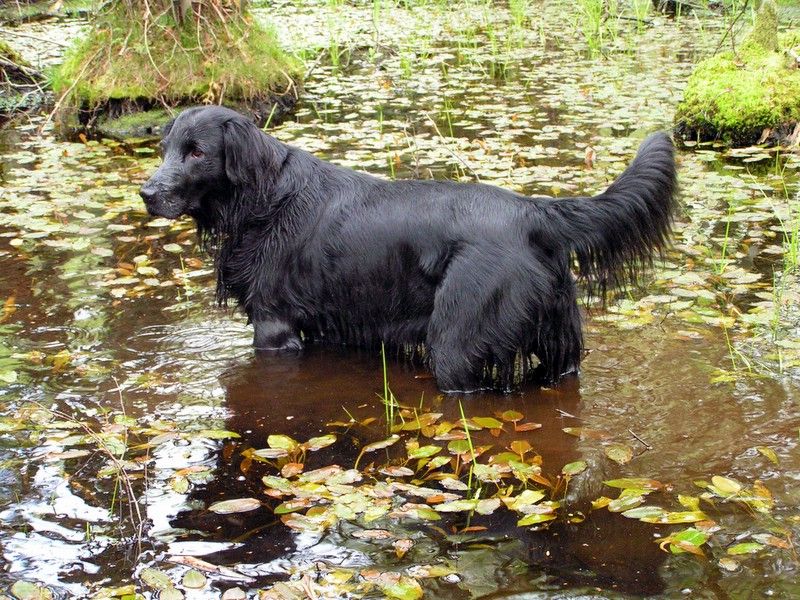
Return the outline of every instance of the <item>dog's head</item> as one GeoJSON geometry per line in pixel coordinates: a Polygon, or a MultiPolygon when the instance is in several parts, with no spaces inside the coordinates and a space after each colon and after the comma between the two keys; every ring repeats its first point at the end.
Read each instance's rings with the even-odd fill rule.
{"type": "Polygon", "coordinates": [[[150,214],[173,219],[185,215],[196,217],[212,212],[217,207],[212,205],[232,197],[236,187],[252,183],[268,165],[264,164],[264,150],[268,137],[244,116],[232,110],[218,106],[189,108],[166,126],[161,144],[162,164],[141,189],[140,193],[150,214]]]}

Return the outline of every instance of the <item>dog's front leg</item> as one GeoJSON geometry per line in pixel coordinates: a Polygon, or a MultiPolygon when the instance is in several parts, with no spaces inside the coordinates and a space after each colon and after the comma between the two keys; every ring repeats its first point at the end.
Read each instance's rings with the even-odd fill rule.
{"type": "Polygon", "coordinates": [[[254,320],[254,347],[259,350],[278,351],[297,351],[302,350],[303,346],[298,334],[288,322],[278,319],[265,319],[263,320],[254,320]]]}

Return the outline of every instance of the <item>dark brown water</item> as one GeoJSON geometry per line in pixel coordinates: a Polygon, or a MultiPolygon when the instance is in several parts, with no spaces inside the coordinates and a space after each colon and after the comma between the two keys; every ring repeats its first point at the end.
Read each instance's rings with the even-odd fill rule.
{"type": "MultiPolygon", "coordinates": [[[[79,597],[101,587],[126,584],[146,566],[157,566],[178,581],[186,569],[168,562],[170,556],[190,555],[238,570],[248,581],[211,576],[212,584],[190,596],[211,598],[235,584],[251,591],[331,567],[400,571],[416,565],[448,564],[458,575],[420,580],[428,597],[540,598],[641,596],[717,598],[798,597],[797,557],[793,549],[766,544],[754,554],[730,557],[726,549],[770,533],[792,544],[798,530],[798,367],[796,281],[784,268],[782,238],[796,208],[796,156],[766,160],[743,162],[757,153],[726,157],[713,148],[687,149],[680,156],[685,214],[677,224],[676,244],[644,290],[636,290],[586,317],[588,355],[581,374],[550,390],[529,386],[509,395],[440,396],[425,369],[389,356],[387,377],[400,403],[443,414],[443,421],[515,410],[542,427],[532,431],[474,432],[474,442],[500,450],[525,439],[542,458],[542,473],[555,478],[565,464],[583,459],[589,467],[570,482],[564,516],[540,532],[518,527],[510,511],[475,517],[468,524],[486,529],[459,533],[466,515],[446,515],[441,522],[381,522],[381,526],[414,540],[414,549],[400,559],[390,544],[353,537],[365,524],[344,520],[321,536],[289,529],[271,512],[279,502],[264,495],[261,477],[275,469],[243,459],[242,450],[265,447],[270,433],[304,439],[336,431],[338,442],[308,456],[306,470],[336,464],[351,468],[364,444],[385,438],[381,355],[322,346],[293,357],[255,355],[243,317],[213,306],[211,264],[195,245],[190,223],[148,219],[135,190],[157,163],[150,153],[130,153],[117,145],[58,142],[40,115],[16,120],[0,131],[0,303],[0,409],[0,519],[4,585],[23,579],[45,584],[61,597],[79,597]],[[663,552],[656,541],[689,525],[656,526],[590,507],[592,499],[618,493],[601,482],[620,477],[647,477],[672,486],[649,501],[679,511],[678,494],[696,496],[703,491],[692,482],[719,475],[749,486],[761,480],[776,503],[767,517],[728,503],[702,507],[720,527],[702,557],[663,552]],[[133,448],[149,436],[128,440],[133,504],[123,485],[97,475],[110,462],[92,439],[78,443],[56,422],[69,417],[112,438],[123,415],[155,429],[187,432],[147,451],[133,448]],[[214,501],[252,496],[265,502],[260,510],[221,516],[205,509],[214,501]],[[604,454],[611,440],[632,448],[633,460],[620,466],[604,454]],[[202,430],[230,430],[242,437],[218,441],[202,430]],[[136,543],[134,504],[144,519],[142,545],[136,543]],[[175,479],[194,471],[206,473],[184,489],[175,479]],[[347,428],[329,423],[372,418],[376,421],[347,428]],[[57,453],[77,447],[91,452],[70,458],[57,453]],[[579,427],[596,434],[577,437],[562,430],[579,427]],[[588,518],[578,524],[566,517],[578,511],[588,518]]],[[[273,132],[283,141],[300,145],[329,159],[386,176],[464,176],[533,193],[560,195],[597,192],[620,171],[645,133],[667,126],[691,63],[713,46],[719,23],[701,19],[657,20],[640,32],[622,26],[605,59],[589,56],[578,30],[562,18],[566,4],[533,12],[521,30],[508,25],[505,12],[478,7],[461,17],[418,9],[380,12],[377,44],[370,7],[296,9],[282,3],[269,13],[293,47],[329,51],[335,40],[348,63],[336,68],[324,59],[311,75],[298,116],[273,132]],[[584,167],[586,143],[598,150],[594,169],[584,167]]],[[[319,575],[320,597],[336,594],[319,575]]]]}

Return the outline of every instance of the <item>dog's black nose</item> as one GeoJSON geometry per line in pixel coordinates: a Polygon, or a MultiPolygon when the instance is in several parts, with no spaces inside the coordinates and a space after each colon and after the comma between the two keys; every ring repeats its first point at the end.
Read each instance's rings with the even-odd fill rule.
{"type": "Polygon", "coordinates": [[[155,188],[147,183],[145,183],[140,189],[139,193],[145,203],[151,203],[155,198],[156,192],[155,188]]]}

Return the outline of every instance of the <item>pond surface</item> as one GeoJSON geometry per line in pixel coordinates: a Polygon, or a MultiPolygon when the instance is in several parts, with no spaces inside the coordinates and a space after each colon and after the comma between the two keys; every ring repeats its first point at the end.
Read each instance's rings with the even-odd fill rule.
{"type": "MultiPolygon", "coordinates": [[[[136,191],[158,162],[149,146],[58,141],[44,115],[28,115],[0,129],[0,407],[0,539],[4,586],[30,582],[61,598],[139,593],[214,598],[234,587],[264,598],[415,597],[449,598],[799,597],[798,558],[793,544],[800,529],[800,434],[797,252],[799,155],[690,145],[679,156],[683,211],[677,222],[674,245],[641,288],[617,295],[605,309],[589,301],[586,322],[588,355],[580,375],[550,390],[528,386],[509,395],[440,396],[425,369],[397,357],[373,353],[314,347],[298,357],[256,356],[244,317],[214,306],[212,262],[197,248],[191,222],[148,218],[136,191]],[[214,503],[238,499],[229,512],[214,503]]],[[[511,3],[512,10],[481,3],[397,6],[278,2],[256,14],[274,25],[285,45],[304,57],[311,70],[297,116],[274,129],[272,134],[330,160],[383,176],[476,179],[529,193],[560,196],[597,193],[619,174],[647,133],[668,127],[692,63],[713,51],[726,23],[708,15],[611,20],[599,54],[591,52],[573,3],[511,3]]],[[[53,22],[31,26],[37,36],[65,25],[53,22]]]]}

